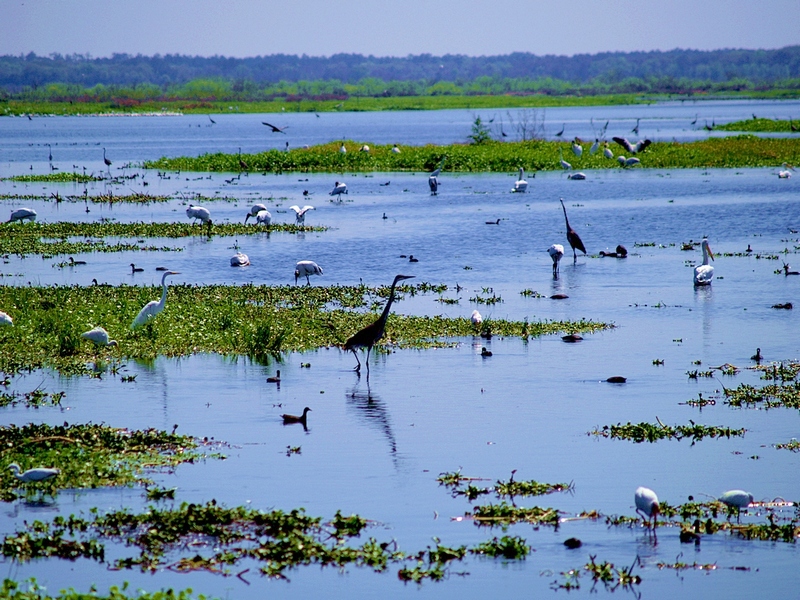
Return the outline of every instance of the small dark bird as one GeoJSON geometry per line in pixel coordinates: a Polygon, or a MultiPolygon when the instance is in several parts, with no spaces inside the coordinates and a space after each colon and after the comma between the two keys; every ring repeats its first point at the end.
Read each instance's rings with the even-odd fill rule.
{"type": "Polygon", "coordinates": [[[582,541],[577,538],[572,537],[564,541],[564,545],[569,549],[576,549],[582,547],[582,541]]]}
{"type": "Polygon", "coordinates": [[[626,258],[628,253],[627,249],[622,245],[621,244],[616,247],[616,253],[618,258],[626,258]]]}
{"type": "Polygon", "coordinates": [[[384,335],[386,323],[393,302],[395,298],[395,289],[398,282],[415,277],[406,275],[398,274],[394,279],[390,289],[389,298],[381,315],[376,321],[363,328],[352,336],[345,342],[344,349],[352,351],[358,363],[354,370],[360,373],[361,364],[356,349],[366,347],[368,348],[366,360],[368,374],[369,372],[369,365],[368,361],[370,352],[372,348],[384,335]]]}
{"type": "Polygon", "coordinates": [[[772,305],[772,308],[777,309],[784,309],[791,310],[793,309],[793,305],[791,302],[789,302],[785,303],[772,305]]]}
{"type": "Polygon", "coordinates": [[[160,266],[155,268],[156,271],[165,271],[170,270],[166,267],[160,266]]]}
{"type": "Polygon", "coordinates": [[[752,251],[751,245],[749,243],[745,252],[747,253],[751,253],[752,251]]]}
{"type": "Polygon", "coordinates": [[[384,211],[382,218],[383,219],[385,220],[388,219],[388,218],[385,212],[384,211]]]}
{"type": "Polygon", "coordinates": [[[143,268],[135,267],[135,264],[131,262],[130,266],[132,270],[132,274],[135,273],[139,272],[143,272],[144,270],[143,268]]]}
{"type": "Polygon", "coordinates": [[[790,265],[786,263],[784,263],[783,267],[785,275],[785,276],[794,275],[800,275],[800,272],[796,271],[791,271],[790,269],[790,265]]]}
{"type": "Polygon", "coordinates": [[[280,375],[280,370],[277,370],[275,376],[268,377],[266,381],[270,383],[280,383],[281,380],[280,375]]]}
{"type": "Polygon", "coordinates": [[[307,413],[312,410],[308,407],[305,407],[301,416],[299,416],[288,414],[282,414],[283,424],[289,424],[300,423],[305,427],[307,424],[307,413]]]}
{"type": "Polygon", "coordinates": [[[70,266],[87,265],[86,261],[78,260],[80,261],[75,261],[73,257],[69,257],[69,264],[70,266]]]}
{"type": "Polygon", "coordinates": [[[640,120],[641,119],[637,118],[636,124],[634,128],[631,131],[631,133],[633,133],[637,135],[639,134],[639,124],[640,120]]]}
{"type": "Polygon", "coordinates": [[[752,357],[751,355],[751,360],[756,361],[754,362],[760,363],[763,359],[763,357],[759,348],[758,347],[756,352],[752,357]]]}
{"type": "Polygon", "coordinates": [[[212,125],[217,123],[216,122],[216,121],[208,115],[208,117],[212,125]]]}
{"type": "Polygon", "coordinates": [[[284,133],[285,135],[285,129],[289,126],[285,126],[281,128],[278,127],[266,122],[262,122],[262,124],[270,128],[271,128],[271,132],[276,133],[284,133]]]}
{"type": "Polygon", "coordinates": [[[624,383],[628,380],[624,377],[620,376],[612,376],[607,379],[606,382],[613,383],[624,383]]]}
{"type": "Polygon", "coordinates": [[[569,223],[565,207],[562,198],[560,200],[565,217],[567,233],[567,240],[573,250],[575,263],[577,260],[576,250],[580,250],[586,255],[586,251],[583,243],[580,237],[571,227],[569,223]]]}
{"type": "Polygon", "coordinates": [[[499,225],[501,220],[501,219],[498,218],[496,221],[486,221],[485,224],[492,225],[499,225]]]}
{"type": "Polygon", "coordinates": [[[565,128],[565,122],[562,126],[562,128],[559,132],[555,134],[556,137],[560,137],[563,135],[565,128]]]}
{"type": "Polygon", "coordinates": [[[482,357],[490,357],[494,354],[485,347],[482,347],[481,354],[482,357]]]}
{"type": "Polygon", "coordinates": [[[565,342],[570,343],[575,343],[583,340],[583,339],[580,335],[576,334],[568,334],[570,335],[562,336],[562,340],[565,342]]]}
{"type": "Polygon", "coordinates": [[[569,296],[565,294],[555,294],[549,297],[552,299],[560,300],[569,298],[569,296]]]}
{"type": "Polygon", "coordinates": [[[414,263],[419,262],[419,260],[412,255],[410,255],[409,258],[409,262],[414,263]]]}

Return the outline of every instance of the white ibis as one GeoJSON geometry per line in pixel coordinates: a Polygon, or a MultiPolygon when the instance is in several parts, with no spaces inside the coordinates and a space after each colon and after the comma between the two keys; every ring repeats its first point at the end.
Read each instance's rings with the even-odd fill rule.
{"type": "Polygon", "coordinates": [[[179,272],[167,271],[162,274],[162,280],[161,284],[163,289],[161,299],[157,301],[155,300],[148,302],[140,311],[132,323],[131,328],[135,329],[143,325],[162,311],[165,307],[167,295],[167,286],[165,281],[167,276],[180,274],[179,272]]]}
{"type": "Polygon", "coordinates": [[[358,331],[345,342],[344,349],[352,351],[358,363],[354,370],[360,373],[361,364],[357,352],[358,348],[368,347],[366,359],[367,371],[369,374],[369,355],[373,346],[383,337],[387,320],[390,312],[391,306],[395,298],[395,289],[398,282],[415,277],[406,275],[398,274],[391,285],[389,297],[382,313],[376,321],[358,331]]]}
{"type": "Polygon", "coordinates": [[[110,340],[108,332],[102,327],[97,326],[92,329],[81,334],[82,338],[92,341],[97,346],[118,346],[118,342],[115,340],[110,340]]]}
{"type": "Polygon", "coordinates": [[[714,267],[709,264],[709,257],[714,261],[714,256],[711,250],[707,239],[702,240],[703,263],[694,268],[693,276],[694,286],[703,286],[710,285],[714,276],[714,267]]]}
{"type": "Polygon", "coordinates": [[[658,498],[654,491],[645,487],[638,487],[635,492],[635,498],[636,512],[640,514],[647,522],[648,527],[651,517],[653,520],[652,527],[655,532],[657,517],[660,511],[658,498]]]}
{"type": "Polygon", "coordinates": [[[322,276],[323,272],[320,266],[313,261],[308,260],[304,260],[296,263],[295,273],[294,271],[295,279],[295,283],[297,284],[299,278],[305,276],[307,279],[307,285],[310,285],[310,281],[309,277],[312,275],[322,276]]]}

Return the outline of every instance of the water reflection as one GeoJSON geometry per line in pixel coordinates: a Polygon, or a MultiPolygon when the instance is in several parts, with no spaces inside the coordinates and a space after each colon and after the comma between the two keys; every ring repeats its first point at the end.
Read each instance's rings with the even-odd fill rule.
{"type": "Polygon", "coordinates": [[[368,379],[363,387],[359,376],[357,383],[346,392],[347,406],[355,409],[360,421],[371,427],[375,427],[382,432],[388,441],[390,454],[397,468],[397,444],[386,405],[377,394],[372,393],[368,379]]]}

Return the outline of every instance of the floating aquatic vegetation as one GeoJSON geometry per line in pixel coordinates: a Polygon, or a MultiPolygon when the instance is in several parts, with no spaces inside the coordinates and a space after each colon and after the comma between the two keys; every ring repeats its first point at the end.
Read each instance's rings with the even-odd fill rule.
{"type": "Polygon", "coordinates": [[[467,497],[470,501],[482,495],[495,494],[498,499],[505,497],[519,497],[544,495],[552,493],[571,490],[574,486],[570,483],[558,483],[554,484],[538,482],[534,480],[514,481],[515,469],[508,481],[498,480],[493,487],[478,487],[472,484],[473,481],[483,481],[487,479],[462,476],[460,470],[452,473],[441,473],[437,478],[439,484],[452,488],[452,493],[454,497],[461,495],[467,497]],[[463,486],[464,482],[468,485],[463,486]]]}
{"type": "Polygon", "coordinates": [[[761,379],[768,380],[785,382],[795,380],[800,370],[800,363],[796,362],[779,363],[781,364],[771,363],[773,364],[758,365],[752,368],[763,371],[761,379]]]}
{"type": "Polygon", "coordinates": [[[592,430],[587,434],[599,437],[628,440],[638,443],[647,442],[654,442],[664,439],[680,439],[688,438],[692,440],[692,445],[706,437],[717,438],[743,437],[746,430],[720,426],[706,426],[697,424],[690,420],[688,425],[667,426],[660,422],[653,424],[644,422],[636,424],[629,423],[606,426],[592,430]]]}
{"type": "Polygon", "coordinates": [[[36,408],[44,406],[56,406],[61,404],[61,400],[65,397],[65,392],[46,392],[38,388],[28,392],[23,393],[15,392],[0,392],[0,407],[11,406],[15,406],[22,404],[29,408],[36,408]]]}
{"type": "Polygon", "coordinates": [[[632,573],[639,560],[638,557],[630,567],[617,567],[612,563],[605,561],[601,563],[596,563],[596,555],[590,555],[590,562],[584,565],[582,569],[574,569],[560,573],[565,580],[552,582],[551,588],[555,590],[560,589],[580,589],[580,577],[584,571],[592,578],[593,584],[602,583],[608,591],[614,591],[619,588],[630,591],[634,585],[639,585],[642,580],[640,576],[632,573]]]}
{"type": "Polygon", "coordinates": [[[780,407],[800,409],[800,382],[792,381],[787,384],[769,384],[762,387],[758,387],[747,384],[741,384],[736,388],[723,388],[723,393],[725,397],[725,404],[736,407],[760,408],[767,409],[780,407]]]}
{"type": "MultiPolygon", "coordinates": [[[[354,312],[375,302],[382,308],[389,287],[371,288],[364,286],[208,286],[170,285],[165,311],[140,331],[130,331],[130,323],[144,304],[161,294],[161,288],[129,286],[92,285],[87,287],[73,286],[29,287],[0,286],[0,305],[13,316],[15,327],[0,330],[0,371],[8,373],[48,366],[67,374],[89,374],[99,357],[149,359],[159,356],[181,356],[210,352],[228,355],[250,355],[256,360],[267,361],[282,352],[341,346],[351,334],[375,320],[375,313],[354,312]],[[80,333],[101,324],[120,345],[115,348],[98,349],[80,337],[80,333]]],[[[474,327],[468,318],[426,317],[391,314],[387,326],[387,334],[381,345],[414,348],[445,347],[454,343],[446,339],[473,335],[474,327]]],[[[492,319],[492,333],[505,336],[538,336],[570,331],[592,332],[610,327],[606,324],[583,320],[575,322],[517,322],[492,319]]],[[[403,285],[397,290],[402,295],[419,288],[403,285]]]]}
{"type": "Polygon", "coordinates": [[[503,501],[499,503],[479,506],[474,507],[473,512],[464,514],[467,518],[472,518],[478,525],[495,526],[504,526],[520,522],[525,522],[535,526],[544,525],[558,526],[559,522],[559,511],[553,508],[544,508],[536,506],[527,508],[514,506],[503,501]]]}
{"type": "Polygon", "coordinates": [[[11,501],[22,495],[19,490],[24,488],[4,466],[17,462],[22,470],[42,466],[59,468],[60,472],[56,477],[32,486],[49,494],[56,494],[57,490],[131,485],[135,483],[150,483],[145,474],[148,470],[174,467],[180,464],[220,455],[203,452],[200,441],[192,437],[150,429],[133,431],[98,425],[70,425],[56,426],[28,424],[22,427],[11,425],[0,428],[0,445],[3,462],[0,469],[0,500],[11,501]]]}
{"type": "Polygon", "coordinates": [[[698,399],[691,399],[681,404],[702,408],[710,405],[712,406],[716,404],[716,400],[712,398],[704,398],[702,393],[698,393],[698,399]]]}
{"type": "Polygon", "coordinates": [[[470,553],[478,555],[484,555],[492,557],[499,557],[514,560],[524,560],[532,549],[527,543],[525,539],[518,536],[503,536],[501,539],[495,538],[486,542],[481,543],[470,549],[470,553]]]}
{"type": "Polygon", "coordinates": [[[793,452],[800,452],[800,441],[794,438],[792,438],[789,442],[783,443],[774,444],[775,449],[784,449],[789,450],[793,452]]]}
{"type": "Polygon", "coordinates": [[[205,595],[195,596],[191,588],[177,591],[170,589],[150,593],[140,589],[131,595],[127,595],[129,585],[127,581],[120,586],[111,586],[107,594],[98,594],[93,584],[89,593],[78,592],[73,588],[62,590],[55,597],[48,594],[46,588],[38,584],[35,578],[28,579],[20,583],[7,578],[0,584],[0,598],[11,600],[85,600],[89,598],[93,600],[209,600],[205,595]]]}
{"type": "Polygon", "coordinates": [[[35,174],[31,174],[19,175],[2,178],[0,180],[4,180],[20,182],[51,182],[58,183],[62,182],[73,183],[85,183],[103,181],[104,177],[91,174],[72,172],[57,172],[59,173],[35,174]]]}

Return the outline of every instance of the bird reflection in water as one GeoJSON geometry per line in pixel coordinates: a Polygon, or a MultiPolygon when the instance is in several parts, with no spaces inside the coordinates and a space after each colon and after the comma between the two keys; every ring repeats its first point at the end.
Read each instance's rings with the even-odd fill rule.
{"type": "Polygon", "coordinates": [[[377,427],[385,436],[389,444],[389,449],[394,461],[397,457],[397,444],[386,405],[379,396],[371,392],[368,379],[366,386],[366,390],[360,389],[360,377],[359,382],[346,392],[347,406],[355,409],[360,421],[372,427],[377,427]]]}

